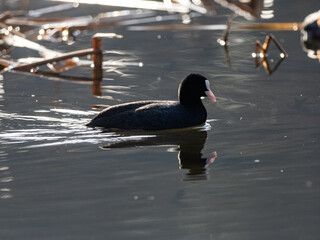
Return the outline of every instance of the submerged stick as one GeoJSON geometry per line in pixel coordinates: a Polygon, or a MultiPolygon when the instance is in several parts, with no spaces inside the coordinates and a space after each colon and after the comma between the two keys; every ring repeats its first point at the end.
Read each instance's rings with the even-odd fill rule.
{"type": "Polygon", "coordinates": [[[6,11],[0,14],[0,22],[3,22],[12,17],[9,11],[6,11]]]}
{"type": "Polygon", "coordinates": [[[9,26],[1,22],[0,23],[0,28],[7,29],[8,33],[10,32],[15,35],[20,37],[25,38],[25,35],[20,32],[19,32],[15,30],[14,30],[12,26],[9,26]]]}
{"type": "Polygon", "coordinates": [[[226,27],[227,25],[227,27],[224,33],[223,37],[218,39],[218,43],[223,46],[227,46],[228,44],[228,39],[230,31],[232,20],[234,18],[238,15],[234,13],[230,16],[229,17],[227,21],[226,27]]]}
{"type": "Polygon", "coordinates": [[[300,22],[289,22],[285,23],[257,23],[253,24],[237,25],[232,27],[236,29],[253,30],[277,30],[282,31],[286,30],[291,31],[296,31],[301,29],[302,25],[302,23],[300,22]]]}
{"type": "MultiPolygon", "coordinates": [[[[133,26],[128,28],[129,30],[134,31],[152,31],[175,30],[205,30],[210,31],[221,30],[225,30],[229,27],[228,26],[224,24],[218,25],[220,24],[204,25],[198,25],[192,24],[188,25],[182,24],[177,24],[173,25],[167,25],[145,26],[133,26]]],[[[301,29],[302,25],[302,23],[296,22],[292,22],[290,23],[264,23],[235,25],[230,26],[231,30],[268,30],[289,31],[297,31],[301,29]]]]}
{"type": "Polygon", "coordinates": [[[255,61],[256,67],[257,68],[262,64],[264,68],[270,75],[275,72],[282,62],[287,56],[286,52],[281,45],[277,40],[272,34],[268,34],[270,35],[267,35],[264,43],[262,44],[257,39],[255,46],[255,53],[252,55],[255,57],[255,61]],[[273,69],[272,70],[268,60],[267,54],[271,41],[273,41],[276,46],[279,50],[281,52],[279,61],[277,63],[273,69]]]}
{"type": "Polygon", "coordinates": [[[8,60],[4,59],[0,59],[0,74],[3,70],[4,72],[10,65],[15,64],[15,62],[8,60]]]}
{"type": "Polygon", "coordinates": [[[45,64],[51,63],[63,60],[70,59],[70,58],[83,56],[91,54],[95,54],[97,52],[93,49],[92,48],[88,49],[75,51],[60,55],[61,56],[46,59],[44,60],[33,63],[20,65],[15,67],[11,68],[11,70],[23,71],[27,71],[33,68],[35,68],[45,64]]]}

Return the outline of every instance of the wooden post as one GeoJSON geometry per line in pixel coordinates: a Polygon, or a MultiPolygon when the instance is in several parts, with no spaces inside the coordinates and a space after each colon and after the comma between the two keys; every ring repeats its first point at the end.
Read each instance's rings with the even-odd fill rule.
{"type": "Polygon", "coordinates": [[[101,81],[103,76],[102,68],[103,58],[101,42],[101,38],[98,36],[94,35],[92,38],[92,47],[94,50],[94,54],[92,55],[93,59],[94,68],[93,69],[93,80],[96,81],[101,81]]]}
{"type": "Polygon", "coordinates": [[[101,86],[101,82],[103,81],[100,80],[94,80],[92,83],[92,94],[95,96],[102,96],[101,86]]]}
{"type": "Polygon", "coordinates": [[[101,83],[103,75],[102,67],[103,59],[102,49],[101,38],[100,36],[94,35],[92,38],[92,47],[94,50],[94,54],[92,55],[94,67],[93,68],[93,79],[92,90],[92,94],[96,96],[100,96],[102,95],[101,88],[101,83]]]}

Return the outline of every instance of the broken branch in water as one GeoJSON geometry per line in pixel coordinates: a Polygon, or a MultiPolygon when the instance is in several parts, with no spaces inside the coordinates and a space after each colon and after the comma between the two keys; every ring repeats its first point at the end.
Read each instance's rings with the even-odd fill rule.
{"type": "Polygon", "coordinates": [[[7,26],[7,25],[0,22],[0,27],[2,28],[0,34],[2,31],[2,42],[9,47],[13,46],[18,47],[25,47],[39,52],[41,56],[48,57],[53,57],[61,54],[60,52],[54,51],[43,46],[35,42],[28,40],[25,35],[17,31],[11,26],[7,26]]]}
{"type": "Polygon", "coordinates": [[[22,64],[17,66],[9,67],[10,70],[19,71],[29,71],[36,68],[46,64],[52,64],[60,61],[65,60],[71,59],[75,57],[79,57],[87,55],[92,55],[93,57],[94,71],[94,75],[93,79],[96,80],[101,80],[102,78],[102,67],[103,57],[101,43],[101,38],[103,37],[118,36],[120,35],[112,34],[97,34],[92,37],[92,48],[88,49],[75,51],[63,54],[60,55],[55,57],[49,58],[39,61],[32,63],[26,64],[22,64]]]}
{"type": "Polygon", "coordinates": [[[77,61],[73,61],[73,58],[88,55],[92,55],[93,63],[93,80],[98,82],[102,80],[103,74],[103,56],[101,42],[101,38],[122,38],[122,36],[114,33],[96,33],[92,38],[92,48],[88,49],[75,51],[64,54],[60,53],[56,56],[44,59],[35,62],[23,64],[18,64],[20,63],[0,59],[0,65],[7,70],[20,71],[36,73],[36,69],[41,66],[46,64],[51,65],[51,69],[57,72],[69,69],[73,67],[77,66],[77,61]],[[63,64],[60,63],[63,62],[63,64]]]}
{"type": "Polygon", "coordinates": [[[220,38],[217,40],[219,44],[223,46],[227,46],[228,44],[228,38],[230,31],[232,19],[238,15],[234,13],[235,14],[232,14],[228,19],[226,27],[227,25],[227,27],[224,34],[222,38],[220,38]]]}
{"type": "Polygon", "coordinates": [[[276,22],[278,23],[260,23],[248,24],[238,25],[234,26],[235,29],[254,30],[267,30],[290,31],[297,31],[301,29],[302,23],[300,22],[292,22],[282,23],[276,22]]]}
{"type": "MultiPolygon", "coordinates": [[[[74,8],[76,8],[80,5],[76,3],[63,3],[65,4],[61,4],[53,6],[42,8],[33,10],[25,11],[27,10],[22,10],[6,12],[3,14],[5,14],[9,15],[10,19],[12,17],[20,16],[37,17],[38,17],[45,14],[50,13],[63,11],[68,10],[74,8]]],[[[1,18],[1,17],[2,13],[0,16],[0,20],[1,18]]]]}
{"type": "MultiPolygon", "coordinates": [[[[19,32],[15,31],[13,28],[2,23],[0,23],[0,26],[4,32],[4,41],[7,45],[11,46],[26,47],[39,51],[42,55],[46,56],[50,56],[43,60],[38,61],[31,63],[15,65],[8,66],[7,62],[2,64],[4,66],[10,70],[21,71],[29,71],[38,67],[45,64],[51,64],[59,62],[67,59],[65,66],[52,66],[53,70],[58,71],[65,70],[75,66],[77,64],[70,59],[74,57],[78,57],[91,54],[93,55],[94,62],[94,66],[101,66],[96,69],[102,69],[102,51],[101,46],[101,38],[113,38],[115,37],[120,38],[123,36],[112,33],[100,33],[93,36],[92,44],[93,48],[92,49],[88,49],[76,51],[64,54],[46,48],[36,43],[26,39],[24,35],[19,32]]],[[[102,71],[93,79],[102,79],[102,71]]]]}
{"type": "Polygon", "coordinates": [[[170,4],[170,8],[169,9],[167,5],[162,2],[155,1],[149,0],[151,1],[137,0],[116,0],[118,1],[110,0],[50,0],[53,1],[67,2],[76,3],[93,4],[109,6],[120,7],[132,8],[145,9],[155,10],[162,11],[167,11],[183,13],[187,13],[191,10],[190,9],[186,7],[179,4],[175,3],[170,4]]]}
{"type": "Polygon", "coordinates": [[[297,31],[301,29],[301,23],[297,22],[285,23],[255,23],[251,24],[235,25],[231,26],[231,22],[229,23],[230,18],[228,18],[227,24],[219,24],[201,25],[197,25],[173,24],[167,25],[145,26],[136,26],[128,27],[128,30],[135,31],[151,31],[174,30],[185,30],[183,31],[194,30],[198,31],[201,30],[209,31],[222,30],[226,30],[230,26],[229,31],[233,30],[261,30],[290,31],[297,31]]]}
{"type": "Polygon", "coordinates": [[[76,8],[80,5],[76,3],[63,3],[65,4],[60,4],[55,6],[51,6],[39,9],[33,10],[28,11],[27,16],[36,17],[38,17],[45,14],[55,12],[63,11],[68,10],[74,8],[76,8]]]}
{"type": "Polygon", "coordinates": [[[39,67],[39,66],[64,60],[73,58],[74,57],[78,57],[87,55],[92,54],[98,54],[96,53],[98,52],[91,48],[91,49],[80,50],[67,53],[61,55],[57,57],[49,58],[39,61],[32,63],[27,64],[23,64],[10,68],[10,70],[21,71],[28,71],[31,69],[39,67]]]}
{"type": "MultiPolygon", "coordinates": [[[[77,64],[70,59],[75,57],[79,57],[87,55],[92,55],[93,63],[93,77],[91,81],[93,80],[92,89],[94,95],[101,96],[101,82],[103,75],[103,57],[101,41],[102,38],[122,38],[122,35],[118,35],[113,33],[96,33],[92,38],[92,48],[88,49],[75,51],[67,53],[61,54],[59,56],[48,58],[38,61],[31,63],[23,64],[19,64],[16,62],[3,59],[0,59],[0,65],[1,69],[6,68],[6,70],[20,71],[30,73],[37,73],[36,68],[46,64],[54,64],[62,61],[66,61],[70,65],[67,67],[73,67],[77,64]],[[68,61],[72,61],[70,63],[68,61]]],[[[51,76],[58,77],[62,78],[63,77],[53,73],[52,72],[51,76]]],[[[50,74],[43,72],[39,74],[46,75],[50,75],[50,74]]],[[[83,81],[83,80],[87,81],[87,78],[82,78],[79,80],[83,81]]],[[[66,70],[66,66],[62,66],[62,70],[66,70]]],[[[76,77],[73,77],[72,80],[76,80],[76,77]]]]}
{"type": "Polygon", "coordinates": [[[256,52],[251,55],[255,58],[256,67],[258,67],[262,64],[264,68],[270,75],[275,72],[283,60],[287,57],[287,53],[286,52],[281,45],[276,39],[273,35],[270,34],[266,36],[265,42],[261,45],[261,44],[257,39],[255,46],[255,51],[256,52]],[[272,41],[274,42],[274,43],[281,53],[280,54],[280,58],[274,68],[271,68],[268,60],[268,56],[267,52],[272,41]]]}
{"type": "MultiPolygon", "coordinates": [[[[72,44],[76,36],[83,30],[93,29],[103,26],[119,26],[155,22],[180,19],[185,23],[189,23],[191,18],[205,14],[214,12],[213,3],[208,0],[203,0],[198,2],[187,0],[175,0],[177,1],[165,0],[162,2],[157,1],[133,0],[128,1],[120,0],[117,1],[99,0],[92,1],[80,0],[80,3],[113,6],[133,8],[137,8],[140,10],[124,10],[98,14],[97,16],[83,16],[70,18],[38,18],[48,12],[65,10],[79,6],[79,1],[71,0],[56,0],[68,3],[50,7],[27,11],[12,12],[0,15],[0,18],[5,24],[15,26],[23,26],[40,28],[36,37],[37,40],[63,41],[72,44]],[[176,12],[180,15],[155,16],[155,10],[160,10],[167,11],[171,13],[176,12]],[[181,13],[188,13],[188,15],[184,14],[181,17],[181,13]]],[[[32,35],[35,32],[30,31],[32,35]]]]}
{"type": "Polygon", "coordinates": [[[0,30],[1,28],[4,32],[4,35],[9,35],[10,32],[15,35],[20,37],[25,38],[25,35],[20,32],[15,30],[12,26],[9,26],[5,24],[0,21],[0,30]]]}
{"type": "MultiPolygon", "coordinates": [[[[139,18],[144,24],[146,22],[146,18],[148,19],[156,14],[156,11],[146,10],[123,10],[121,11],[114,11],[103,13],[101,13],[94,17],[90,15],[70,18],[33,18],[19,17],[7,18],[5,21],[6,25],[19,26],[26,26],[31,27],[40,28],[36,33],[36,39],[39,40],[62,41],[66,42],[70,44],[74,43],[74,38],[82,32],[80,31],[94,29],[104,26],[109,26],[109,27],[121,25],[136,24],[139,22],[139,18]]],[[[159,18],[154,17],[149,21],[159,21],[159,18]]]]}
{"type": "Polygon", "coordinates": [[[259,56],[260,58],[264,58],[267,57],[267,52],[270,45],[271,41],[273,41],[281,53],[280,52],[280,57],[283,58],[284,58],[288,55],[287,54],[281,45],[272,34],[268,34],[266,37],[265,41],[262,46],[258,40],[256,41],[256,45],[254,57],[259,56]],[[260,53],[258,53],[259,51],[260,49],[260,53]]]}
{"type": "Polygon", "coordinates": [[[217,3],[223,6],[224,7],[228,8],[235,13],[240,16],[242,16],[247,19],[250,20],[258,18],[260,14],[263,7],[263,0],[240,1],[230,0],[213,0],[217,3]]]}

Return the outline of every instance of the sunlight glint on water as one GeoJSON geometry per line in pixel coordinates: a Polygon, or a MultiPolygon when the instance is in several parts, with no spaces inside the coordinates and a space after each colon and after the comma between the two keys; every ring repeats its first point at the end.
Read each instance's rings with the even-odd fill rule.
{"type": "Polygon", "coordinates": [[[153,135],[137,135],[125,137],[113,132],[103,132],[99,129],[90,129],[81,125],[91,118],[83,118],[83,116],[91,116],[97,112],[91,111],[87,112],[83,111],[67,109],[52,109],[48,110],[35,110],[36,113],[45,113],[52,112],[60,114],[54,117],[43,116],[21,115],[14,113],[1,113],[1,119],[12,119],[29,122],[30,129],[21,129],[2,131],[0,134],[0,144],[15,144],[21,148],[28,148],[43,147],[65,145],[71,144],[88,143],[94,144],[105,143],[114,143],[129,140],[139,140],[148,137],[153,137],[153,135]],[[58,132],[56,128],[60,126],[58,132]]]}

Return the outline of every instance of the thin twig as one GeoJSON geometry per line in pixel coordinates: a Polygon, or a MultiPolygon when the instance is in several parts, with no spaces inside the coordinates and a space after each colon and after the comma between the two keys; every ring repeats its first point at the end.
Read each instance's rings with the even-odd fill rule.
{"type": "Polygon", "coordinates": [[[20,32],[16,31],[11,27],[1,22],[0,23],[0,28],[4,28],[6,29],[13,34],[23,38],[26,38],[26,36],[20,32]]]}
{"type": "Polygon", "coordinates": [[[273,40],[275,44],[278,48],[284,55],[285,56],[287,56],[287,53],[286,52],[281,45],[274,36],[275,35],[270,34],[267,36],[271,36],[269,37],[273,40]]]}
{"type": "Polygon", "coordinates": [[[29,69],[35,68],[42,65],[68,59],[75,57],[86,56],[84,55],[95,54],[99,52],[97,50],[96,52],[93,48],[89,48],[91,49],[80,50],[67,53],[57,57],[50,58],[40,61],[33,63],[20,65],[15,67],[11,68],[11,70],[26,71],[31,70],[29,69]]]}
{"type": "Polygon", "coordinates": [[[264,42],[262,46],[261,44],[257,39],[255,46],[255,59],[256,67],[258,67],[262,64],[264,68],[270,75],[275,72],[287,55],[287,54],[283,48],[273,35],[270,34],[266,36],[265,42],[264,42]],[[267,52],[269,48],[271,41],[273,41],[278,49],[281,51],[280,59],[279,60],[273,69],[271,69],[267,56],[267,52]]]}
{"type": "Polygon", "coordinates": [[[234,18],[238,15],[235,13],[234,13],[230,16],[229,17],[227,21],[227,28],[224,34],[224,35],[223,39],[226,45],[227,45],[228,41],[228,39],[230,31],[231,25],[233,18],[234,18]]]}

